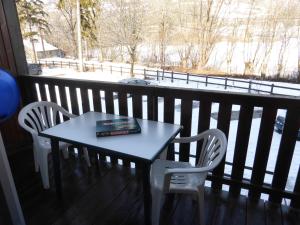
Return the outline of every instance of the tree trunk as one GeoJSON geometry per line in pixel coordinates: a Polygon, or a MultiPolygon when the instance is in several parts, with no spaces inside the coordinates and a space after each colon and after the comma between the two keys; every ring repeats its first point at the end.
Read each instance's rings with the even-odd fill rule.
{"type": "Polygon", "coordinates": [[[79,67],[79,71],[82,72],[83,72],[83,61],[82,46],[81,29],[81,25],[80,8],[80,0],[77,0],[76,3],[77,11],[76,9],[77,23],[77,35],[78,41],[77,39],[78,43],[78,53],[79,67]]]}
{"type": "Polygon", "coordinates": [[[133,79],[134,76],[134,61],[131,61],[130,75],[133,79]]]}

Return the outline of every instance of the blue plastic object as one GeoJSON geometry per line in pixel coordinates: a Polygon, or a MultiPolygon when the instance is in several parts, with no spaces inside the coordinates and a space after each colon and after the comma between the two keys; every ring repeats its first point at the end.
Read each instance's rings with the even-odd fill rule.
{"type": "Polygon", "coordinates": [[[19,105],[20,101],[20,91],[16,81],[13,76],[6,71],[2,69],[0,69],[0,124],[4,122],[4,121],[12,116],[16,111],[19,105]]]}

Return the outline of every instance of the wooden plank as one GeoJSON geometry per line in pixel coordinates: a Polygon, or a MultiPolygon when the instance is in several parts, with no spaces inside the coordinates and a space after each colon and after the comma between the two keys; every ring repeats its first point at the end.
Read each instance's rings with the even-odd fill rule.
{"type": "Polygon", "coordinates": [[[246,197],[242,196],[240,196],[237,198],[230,198],[228,193],[222,192],[221,195],[212,224],[215,225],[245,225],[246,223],[247,207],[246,209],[247,205],[246,197]]]}
{"type": "Polygon", "coordinates": [[[74,86],[70,87],[72,86],[69,86],[70,102],[71,102],[72,114],[79,115],[79,111],[78,100],[77,96],[76,87],[74,86]]]}
{"type": "Polygon", "coordinates": [[[105,90],[105,99],[106,109],[106,113],[114,114],[114,105],[113,92],[108,90],[105,90]]]}
{"type": "MultiPolygon", "coordinates": [[[[127,93],[125,92],[126,93],[122,92],[118,92],[118,96],[119,110],[119,114],[124,116],[128,116],[128,110],[127,93]]],[[[123,159],[123,166],[126,167],[130,167],[130,161],[125,159],[123,159]]]]}
{"type": "Polygon", "coordinates": [[[68,110],[67,97],[65,86],[61,85],[58,86],[59,91],[60,101],[61,101],[61,105],[64,109],[68,110]]]}
{"type": "MultiPolygon", "coordinates": [[[[106,113],[114,114],[114,105],[113,92],[109,90],[105,90],[105,99],[106,109],[106,113]]],[[[110,156],[111,162],[111,163],[115,165],[118,164],[118,158],[117,158],[114,156],[110,156]]]]}
{"type": "Polygon", "coordinates": [[[47,101],[46,88],[46,84],[41,82],[42,83],[38,83],[39,85],[39,89],[42,102],[43,101],[47,101]]]}
{"type": "Polygon", "coordinates": [[[97,89],[92,89],[93,103],[94,107],[94,111],[98,112],[102,112],[102,108],[101,101],[100,91],[97,89]]]}
{"type": "MultiPolygon", "coordinates": [[[[192,100],[190,99],[182,99],[181,102],[181,124],[183,127],[183,128],[180,133],[180,136],[183,137],[187,137],[191,136],[191,131],[192,111],[192,100]]],[[[188,143],[184,143],[186,144],[180,144],[179,149],[179,160],[188,162],[189,160],[190,148],[190,144],[188,143]]]]}
{"type": "Polygon", "coordinates": [[[119,92],[118,95],[119,110],[119,114],[124,116],[128,116],[128,108],[127,95],[126,91],[125,93],[123,92],[119,92]]]}
{"type": "Polygon", "coordinates": [[[283,225],[283,223],[281,213],[281,206],[276,204],[271,204],[273,203],[266,202],[265,205],[265,211],[266,225],[283,225]]]}
{"type": "Polygon", "coordinates": [[[148,95],[147,98],[148,99],[147,103],[147,107],[148,119],[151,120],[157,121],[158,119],[158,97],[154,95],[148,95]]]}
{"type": "MultiPolygon", "coordinates": [[[[228,102],[221,102],[219,106],[218,118],[217,127],[218,129],[222,130],[227,138],[228,139],[230,124],[231,119],[231,115],[232,105],[228,102]]],[[[212,174],[213,174],[213,176],[221,178],[222,177],[223,177],[225,166],[225,161],[226,155],[223,160],[220,163],[214,170],[212,174]]],[[[212,189],[216,192],[222,190],[222,183],[219,181],[221,180],[213,179],[212,182],[212,189]]]]}
{"type": "Polygon", "coordinates": [[[141,118],[142,120],[142,95],[138,94],[133,94],[132,97],[133,114],[133,117],[137,118],[141,118]]]}
{"type": "Polygon", "coordinates": [[[89,111],[90,111],[89,102],[88,93],[88,89],[84,88],[81,88],[80,91],[81,92],[82,106],[83,113],[85,113],[89,111]]]}
{"type": "MultiPolygon", "coordinates": [[[[16,5],[15,1],[1,1],[0,4],[2,4],[6,18],[7,19],[3,18],[0,19],[1,27],[5,26],[6,27],[6,31],[9,36],[10,43],[9,46],[14,63],[14,67],[16,68],[15,75],[24,75],[28,74],[27,62],[26,59],[22,36],[20,28],[19,20],[17,12],[16,5]],[[4,24],[4,20],[5,22],[7,24],[4,24]]],[[[8,46],[8,42],[6,45],[8,46]]]]}
{"type": "MultiPolygon", "coordinates": [[[[245,163],[247,154],[247,150],[249,141],[251,125],[253,116],[253,113],[254,107],[250,105],[242,105],[240,109],[239,119],[238,126],[236,141],[235,146],[233,163],[232,170],[231,178],[238,181],[241,181],[243,177],[245,163]]],[[[235,196],[237,196],[240,194],[241,186],[237,185],[231,185],[230,188],[230,193],[235,196]]]]}
{"type": "Polygon", "coordinates": [[[48,85],[49,93],[50,97],[50,101],[55,103],[59,103],[58,102],[55,90],[55,85],[48,85]]]}
{"type": "Polygon", "coordinates": [[[0,19],[1,17],[0,24],[0,29],[2,40],[2,44],[5,50],[6,60],[7,65],[6,69],[13,73],[15,75],[17,74],[17,70],[16,65],[14,54],[11,43],[11,38],[9,34],[7,22],[7,20],[4,8],[3,1],[0,1],[0,19]]]}
{"type": "Polygon", "coordinates": [[[300,210],[294,209],[287,206],[282,205],[281,207],[282,215],[283,224],[286,225],[296,225],[300,223],[300,210]]]}
{"type": "Polygon", "coordinates": [[[249,201],[249,198],[247,201],[247,207],[246,224],[249,225],[260,225],[260,224],[264,225],[265,223],[265,216],[264,201],[262,200],[260,200],[256,203],[249,201]]]}
{"type": "MultiPolygon", "coordinates": [[[[283,190],[285,189],[286,184],[291,163],[292,160],[298,133],[300,126],[300,109],[296,110],[287,110],[286,118],[284,127],[282,135],[275,167],[272,183],[272,188],[283,190]]],[[[275,194],[270,194],[269,198],[270,202],[281,203],[282,197],[275,194]]]]}
{"type": "MultiPolygon", "coordinates": [[[[2,35],[1,30],[1,26],[0,28],[0,67],[2,67],[8,69],[9,69],[9,66],[8,57],[6,53],[5,45],[2,35]]],[[[0,10],[1,12],[1,8],[0,10]]]]}
{"type": "Polygon", "coordinates": [[[300,208],[300,196],[299,198],[300,194],[300,166],[298,169],[298,172],[295,185],[293,192],[296,193],[298,193],[298,196],[295,196],[295,197],[291,199],[291,206],[295,208],[299,208],[298,209],[300,208]]]}
{"type": "MultiPolygon", "coordinates": [[[[269,156],[272,139],[273,135],[274,127],[277,111],[276,109],[268,107],[267,107],[263,109],[263,111],[261,121],[258,138],[253,168],[252,170],[251,183],[255,185],[259,186],[263,185],[266,169],[269,156]]],[[[249,190],[249,198],[251,198],[251,200],[256,201],[260,198],[260,192],[254,189],[250,189],[252,190],[249,190]]]]}
{"type": "MultiPolygon", "coordinates": [[[[174,115],[175,99],[171,96],[165,96],[164,99],[164,122],[170,123],[174,123],[174,115]]],[[[175,159],[174,144],[170,144],[168,148],[167,157],[168,160],[173,160],[175,159]]]]}

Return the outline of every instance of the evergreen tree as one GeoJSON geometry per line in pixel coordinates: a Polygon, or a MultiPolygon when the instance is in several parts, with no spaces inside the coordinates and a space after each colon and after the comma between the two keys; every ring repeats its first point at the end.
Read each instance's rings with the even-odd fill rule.
{"type": "Polygon", "coordinates": [[[24,39],[29,38],[32,45],[33,54],[33,58],[35,63],[37,62],[37,57],[35,49],[35,43],[37,35],[40,35],[42,40],[42,44],[44,47],[43,42],[43,37],[42,39],[43,34],[51,32],[50,31],[49,23],[47,21],[48,14],[44,11],[44,5],[43,1],[39,0],[17,0],[16,2],[20,21],[22,34],[24,39]]]}

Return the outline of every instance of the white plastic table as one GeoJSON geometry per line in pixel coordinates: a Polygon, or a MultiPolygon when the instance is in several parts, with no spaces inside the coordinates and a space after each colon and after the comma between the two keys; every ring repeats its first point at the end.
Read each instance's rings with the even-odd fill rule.
{"type": "Polygon", "coordinates": [[[169,144],[181,130],[181,126],[172,124],[154,121],[138,119],[137,120],[141,128],[141,133],[137,134],[103,137],[96,137],[96,120],[103,120],[124,118],[124,116],[94,112],[88,112],[77,117],[55,126],[40,133],[40,135],[51,139],[52,152],[52,156],[54,164],[54,173],[57,196],[60,198],[62,197],[61,179],[59,155],[59,141],[62,141],[81,146],[85,146],[101,153],[129,160],[142,166],[143,172],[144,211],[146,225],[151,225],[151,203],[150,178],[150,168],[152,163],[169,144]]]}

